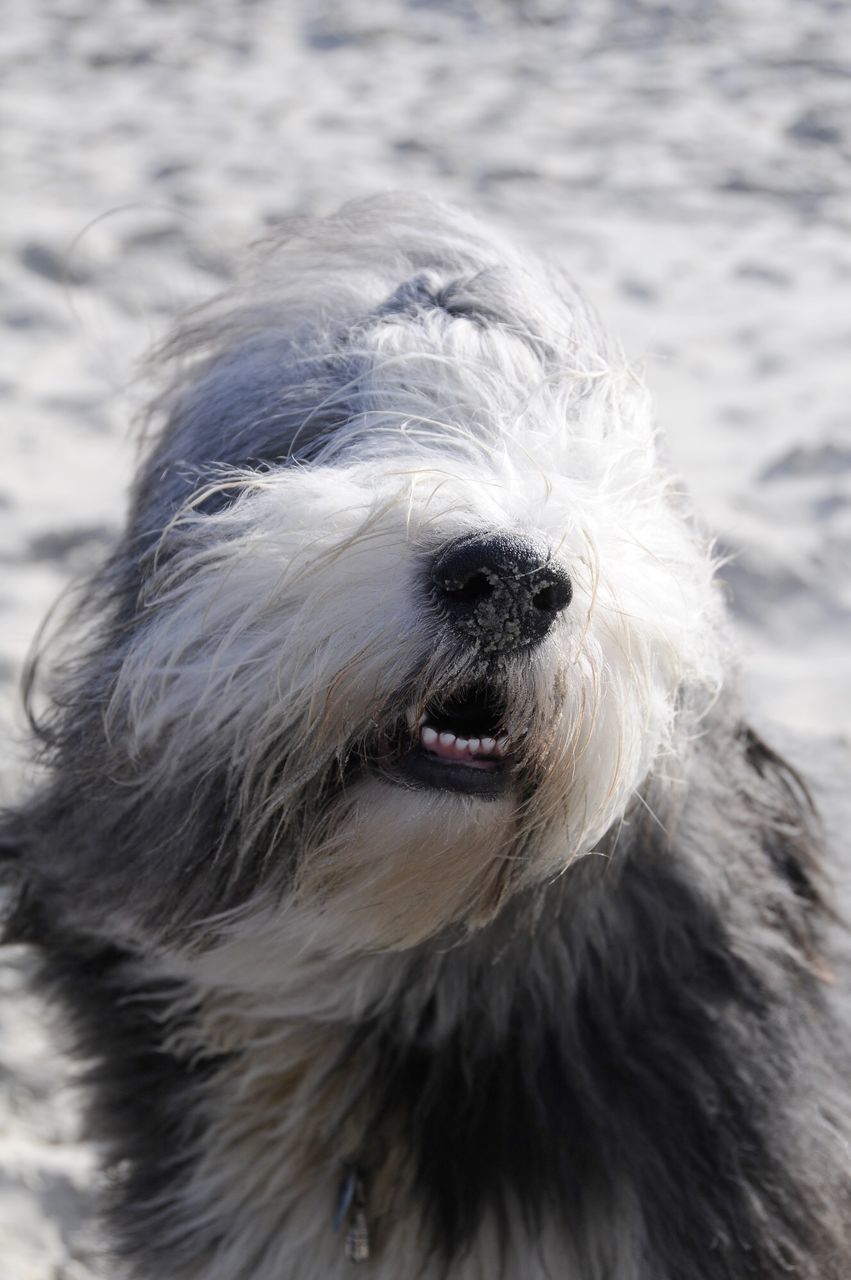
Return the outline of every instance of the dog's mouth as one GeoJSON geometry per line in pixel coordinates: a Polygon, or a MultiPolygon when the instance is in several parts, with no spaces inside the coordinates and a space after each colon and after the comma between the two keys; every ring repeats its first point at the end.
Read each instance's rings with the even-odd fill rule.
{"type": "Polygon", "coordinates": [[[415,708],[410,708],[400,735],[400,752],[390,772],[406,785],[490,797],[503,794],[509,785],[511,773],[511,743],[505,727],[506,709],[503,701],[487,684],[479,683],[446,698],[432,702],[419,715],[415,708]]]}

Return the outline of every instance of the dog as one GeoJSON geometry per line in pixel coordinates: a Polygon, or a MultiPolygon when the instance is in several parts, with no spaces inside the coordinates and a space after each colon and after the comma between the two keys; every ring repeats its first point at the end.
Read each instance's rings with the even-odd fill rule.
{"type": "Polygon", "coordinates": [[[44,771],[0,829],[7,879],[16,886],[7,935],[39,949],[43,987],[65,1010],[89,1083],[92,1131],[103,1149],[112,1272],[150,1280],[326,1280],[351,1276],[461,1280],[845,1280],[851,1265],[849,1038],[830,968],[836,921],[818,821],[801,777],[746,724],[710,545],[661,457],[648,395],[571,281],[453,210],[419,197],[383,196],[292,225],[251,257],[240,286],[190,314],[155,359],[160,379],[124,535],[61,629],[35,722],[44,771]]]}

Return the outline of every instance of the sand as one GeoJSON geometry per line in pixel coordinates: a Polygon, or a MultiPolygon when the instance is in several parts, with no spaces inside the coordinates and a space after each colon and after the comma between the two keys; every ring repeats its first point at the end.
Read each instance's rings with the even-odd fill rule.
{"type": "MultiPolygon", "coordinates": [[[[585,287],[652,387],[674,462],[730,563],[725,569],[751,715],[841,793],[851,722],[851,305],[851,13],[842,0],[755,0],[745,6],[706,0],[468,0],[245,0],[166,3],[5,0],[0,66],[3,117],[0,284],[2,440],[0,492],[0,799],[21,788],[24,756],[16,684],[33,632],[59,591],[101,554],[119,526],[134,455],[130,425],[144,397],[137,362],[176,311],[227,284],[237,248],[292,213],[329,211],[346,198],[388,188],[413,189],[459,202],[563,261],[585,287]]],[[[13,950],[0,965],[0,1255],[9,1280],[76,1280],[96,1274],[86,1223],[94,1182],[93,1153],[82,1139],[66,1061],[40,1004],[26,992],[27,955],[13,950]]]]}

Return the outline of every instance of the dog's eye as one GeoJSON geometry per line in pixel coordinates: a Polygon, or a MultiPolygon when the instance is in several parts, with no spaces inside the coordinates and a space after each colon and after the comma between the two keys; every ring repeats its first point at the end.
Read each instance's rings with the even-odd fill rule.
{"type": "Polygon", "coordinates": [[[198,514],[206,516],[216,515],[232,506],[244,491],[244,485],[230,484],[215,487],[202,491],[200,496],[191,503],[192,510],[198,514]]]}
{"type": "Polygon", "coordinates": [[[308,466],[320,459],[323,451],[333,439],[340,420],[311,423],[303,431],[270,419],[268,430],[268,443],[261,453],[255,452],[248,456],[238,456],[234,450],[223,449],[222,454],[212,469],[190,478],[191,488],[186,489],[186,498],[195,512],[204,515],[215,515],[233,505],[247,487],[234,477],[233,472],[247,472],[261,475],[293,466],[308,466]]]}

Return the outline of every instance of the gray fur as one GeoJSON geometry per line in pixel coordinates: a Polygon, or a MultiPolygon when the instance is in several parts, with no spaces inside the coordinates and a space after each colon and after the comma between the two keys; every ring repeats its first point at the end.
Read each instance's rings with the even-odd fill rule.
{"type": "MultiPolygon", "coordinates": [[[[731,679],[710,556],[657,459],[646,399],[573,286],[452,211],[401,197],[352,205],[324,222],[296,226],[249,270],[245,288],[190,317],[159,359],[171,373],[157,403],[124,537],[65,630],[65,660],[53,663],[48,714],[36,728],[46,769],[41,785],[1,822],[0,854],[17,895],[8,933],[41,949],[44,986],[64,1004],[90,1071],[93,1127],[105,1144],[113,1238],[123,1268],[143,1280],[329,1280],[350,1275],[356,1245],[373,1280],[481,1280],[500,1273],[517,1280],[845,1280],[851,1258],[849,1040],[831,942],[838,931],[820,829],[801,778],[744,723],[731,679]],[[535,588],[562,584],[558,605],[517,644],[496,643],[480,603],[454,622],[433,578],[448,550],[509,531],[511,547],[542,546],[535,588]],[[426,786],[403,771],[431,715],[463,762],[431,753],[426,786]],[[503,790],[470,784],[463,752],[483,771],[503,769],[503,790]],[[481,744],[501,733],[506,764],[481,744]]],[[[520,573],[501,593],[519,610],[520,573]]]]}

